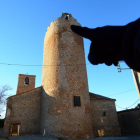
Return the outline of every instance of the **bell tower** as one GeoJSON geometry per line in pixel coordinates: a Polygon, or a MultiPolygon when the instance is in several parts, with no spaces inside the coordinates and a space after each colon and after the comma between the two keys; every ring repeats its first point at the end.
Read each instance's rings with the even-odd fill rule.
{"type": "Polygon", "coordinates": [[[20,93],[28,91],[35,88],[35,77],[37,76],[33,75],[27,75],[19,74],[18,77],[18,83],[17,90],[16,94],[20,94],[20,93]]]}
{"type": "Polygon", "coordinates": [[[90,108],[90,104],[88,87],[86,67],[85,60],[84,48],[83,43],[83,38],[80,36],[72,32],[70,28],[71,25],[81,25],[71,15],[67,13],[63,13],[61,17],[57,18],[55,21],[51,23],[47,30],[44,41],[44,45],[43,64],[44,65],[42,73],[42,84],[43,88],[42,97],[41,123],[41,132],[45,135],[50,135],[59,136],[63,138],[73,138],[71,139],[80,138],[91,138],[93,133],[92,128],[92,124],[90,108]]]}

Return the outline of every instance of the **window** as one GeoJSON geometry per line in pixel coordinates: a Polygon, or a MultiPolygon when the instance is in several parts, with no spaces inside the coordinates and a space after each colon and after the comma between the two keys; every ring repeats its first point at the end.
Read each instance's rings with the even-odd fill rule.
{"type": "Polygon", "coordinates": [[[26,77],[24,83],[25,86],[28,86],[29,84],[29,79],[30,78],[26,77]]]}
{"type": "Polygon", "coordinates": [[[106,116],[106,112],[102,112],[102,116],[106,116]]]}
{"type": "Polygon", "coordinates": [[[81,106],[80,96],[75,96],[73,97],[74,103],[75,108],[77,106],[81,106]]]}
{"type": "Polygon", "coordinates": [[[65,20],[69,20],[69,15],[65,15],[65,20]]]}

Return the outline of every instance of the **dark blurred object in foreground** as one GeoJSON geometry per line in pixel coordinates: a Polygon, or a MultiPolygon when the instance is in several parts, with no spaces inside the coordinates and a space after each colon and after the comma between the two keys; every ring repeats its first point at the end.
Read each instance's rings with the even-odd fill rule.
{"type": "Polygon", "coordinates": [[[118,61],[124,60],[128,66],[132,69],[136,70],[136,71],[140,72],[140,18],[128,24],[123,26],[107,26],[90,29],[86,27],[82,27],[74,25],[71,25],[71,27],[72,31],[83,37],[90,39],[92,42],[91,41],[90,51],[88,57],[89,61],[94,65],[97,65],[101,63],[104,63],[109,66],[113,64],[117,67],[118,61]]]}

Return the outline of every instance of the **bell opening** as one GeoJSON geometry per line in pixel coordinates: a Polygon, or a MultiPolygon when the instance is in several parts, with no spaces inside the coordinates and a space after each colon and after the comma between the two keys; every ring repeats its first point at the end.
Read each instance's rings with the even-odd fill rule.
{"type": "Polygon", "coordinates": [[[65,15],[65,20],[69,20],[69,15],[65,15]]]}

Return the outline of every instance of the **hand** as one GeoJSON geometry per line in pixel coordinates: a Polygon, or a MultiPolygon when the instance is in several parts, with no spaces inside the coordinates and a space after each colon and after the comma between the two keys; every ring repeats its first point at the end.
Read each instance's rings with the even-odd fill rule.
{"type": "Polygon", "coordinates": [[[86,27],[82,27],[74,25],[71,25],[71,27],[72,31],[81,36],[87,38],[91,40],[90,51],[88,56],[88,60],[94,65],[98,65],[99,64],[104,63],[109,66],[113,64],[116,66],[118,65],[118,61],[124,60],[128,66],[132,69],[137,71],[140,72],[140,17],[139,19],[126,25],[122,26],[109,26],[99,27],[94,29],[90,29],[86,27]]]}
{"type": "Polygon", "coordinates": [[[123,59],[122,58],[120,54],[119,56],[118,53],[118,51],[115,51],[112,47],[113,46],[108,45],[108,44],[111,44],[107,42],[110,41],[111,37],[106,38],[106,34],[108,31],[109,29],[111,32],[110,27],[111,26],[105,26],[107,27],[103,28],[90,29],[86,27],[77,26],[75,25],[71,25],[71,27],[72,31],[79,35],[88,39],[92,41],[90,47],[90,51],[88,56],[88,60],[94,65],[98,65],[99,64],[104,63],[109,66],[113,64],[116,66],[118,65],[118,61],[123,59]],[[113,55],[114,50],[117,54],[115,55],[113,55]],[[107,43],[106,45],[105,42],[107,43]]]}

